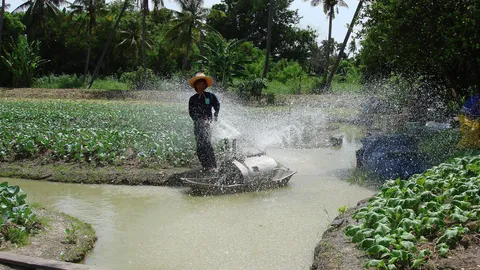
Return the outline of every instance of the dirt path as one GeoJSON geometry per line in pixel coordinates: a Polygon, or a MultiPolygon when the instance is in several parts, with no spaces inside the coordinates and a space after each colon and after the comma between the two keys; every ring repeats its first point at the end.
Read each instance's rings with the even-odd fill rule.
{"type": "Polygon", "coordinates": [[[112,166],[98,167],[96,168],[88,165],[80,166],[76,164],[67,163],[45,164],[41,164],[31,161],[17,162],[0,162],[0,177],[17,178],[58,182],[93,184],[130,185],[142,185],[165,186],[179,185],[181,176],[186,173],[192,170],[191,168],[175,168],[157,169],[122,166],[123,167],[112,166]]]}

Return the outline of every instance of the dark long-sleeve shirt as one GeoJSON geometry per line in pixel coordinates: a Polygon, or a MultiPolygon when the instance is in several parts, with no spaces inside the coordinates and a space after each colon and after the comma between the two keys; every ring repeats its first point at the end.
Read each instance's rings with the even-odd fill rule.
{"type": "Polygon", "coordinates": [[[220,104],[216,96],[212,93],[208,92],[204,92],[204,94],[200,96],[198,93],[192,96],[189,101],[189,113],[193,121],[204,120],[212,120],[212,107],[215,111],[214,114],[217,118],[220,108],[220,104]]]}

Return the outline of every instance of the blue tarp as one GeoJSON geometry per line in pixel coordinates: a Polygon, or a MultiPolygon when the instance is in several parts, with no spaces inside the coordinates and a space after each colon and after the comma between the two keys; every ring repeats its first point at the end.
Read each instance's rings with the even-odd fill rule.
{"type": "Polygon", "coordinates": [[[472,118],[476,118],[480,117],[480,97],[479,95],[475,95],[471,97],[467,101],[463,106],[461,110],[461,113],[466,115],[472,118]]]}
{"type": "Polygon", "coordinates": [[[419,152],[416,139],[411,136],[402,134],[400,135],[380,135],[368,137],[362,140],[363,146],[357,153],[357,166],[363,168],[367,171],[375,174],[382,179],[395,179],[399,177],[405,179],[414,174],[424,172],[428,167],[427,163],[423,155],[419,152]]]}

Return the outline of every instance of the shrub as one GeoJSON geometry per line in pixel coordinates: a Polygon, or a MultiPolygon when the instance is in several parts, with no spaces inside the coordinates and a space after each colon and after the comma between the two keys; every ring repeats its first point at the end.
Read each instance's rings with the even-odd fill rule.
{"type": "Polygon", "coordinates": [[[36,73],[40,66],[49,60],[42,59],[39,55],[39,51],[40,41],[34,41],[28,44],[27,38],[20,35],[16,43],[12,40],[10,45],[12,48],[12,52],[6,52],[5,57],[1,55],[1,58],[7,68],[13,74],[13,87],[30,87],[35,79],[36,73]]]}
{"type": "Polygon", "coordinates": [[[265,79],[258,78],[254,78],[252,79],[248,79],[243,81],[240,86],[240,95],[247,98],[253,97],[257,99],[257,101],[261,97],[263,89],[267,88],[267,84],[265,79]]]}
{"type": "MultiPolygon", "coordinates": [[[[143,67],[138,67],[137,70],[132,71],[128,72],[124,72],[120,77],[119,81],[123,83],[125,83],[131,86],[132,88],[137,89],[143,89],[144,87],[143,85],[145,73],[143,67]]],[[[147,68],[147,71],[145,81],[147,83],[156,80],[156,76],[152,70],[147,68]]]]}
{"type": "Polygon", "coordinates": [[[50,75],[39,78],[35,82],[32,86],[35,88],[84,88],[85,84],[82,82],[82,78],[79,77],[75,75],[71,75],[63,74],[65,75],[55,76],[50,75]]]}

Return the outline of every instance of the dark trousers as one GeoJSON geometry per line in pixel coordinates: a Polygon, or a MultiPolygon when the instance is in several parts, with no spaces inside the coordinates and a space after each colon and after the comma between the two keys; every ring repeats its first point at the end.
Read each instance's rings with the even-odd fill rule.
{"type": "Polygon", "coordinates": [[[213,148],[211,142],[211,133],[210,122],[206,120],[200,120],[194,122],[194,132],[197,145],[197,155],[200,162],[203,168],[216,168],[216,161],[213,148]]]}

